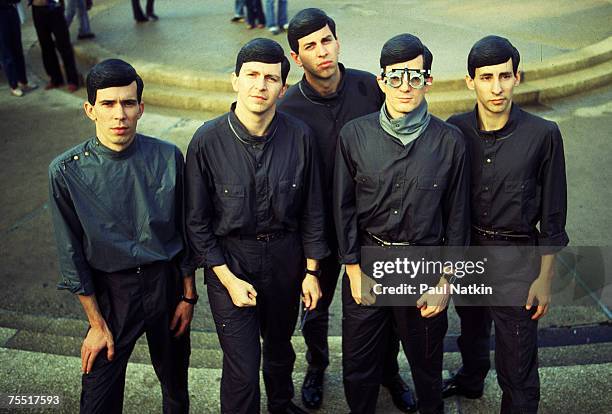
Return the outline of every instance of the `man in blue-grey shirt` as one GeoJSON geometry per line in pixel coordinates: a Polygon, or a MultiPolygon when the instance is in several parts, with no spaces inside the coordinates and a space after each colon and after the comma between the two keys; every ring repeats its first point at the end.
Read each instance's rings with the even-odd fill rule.
{"type": "Polygon", "coordinates": [[[127,363],[138,338],[146,332],[152,362],[162,387],[164,413],[188,413],[187,372],[190,352],[189,329],[197,297],[192,269],[184,240],[183,199],[183,157],[179,149],[172,144],[136,133],[137,123],[144,110],[142,99],[143,82],[131,65],[118,59],[108,59],[94,66],[87,77],[88,100],[84,105],[86,115],[96,124],[96,136],[58,156],[49,166],[50,204],[59,256],[60,271],[62,279],[58,287],[76,293],[91,324],[81,348],[83,378],[80,411],[88,413],[122,412],[124,386],[127,363]]]}

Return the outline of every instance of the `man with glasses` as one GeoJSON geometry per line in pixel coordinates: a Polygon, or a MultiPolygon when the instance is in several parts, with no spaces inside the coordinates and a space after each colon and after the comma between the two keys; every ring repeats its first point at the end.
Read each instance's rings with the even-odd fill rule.
{"type": "MultiPolygon", "coordinates": [[[[409,34],[401,34],[384,43],[380,57],[381,74],[377,81],[386,98],[380,111],[349,122],[340,132],[335,165],[333,206],[341,260],[346,266],[346,275],[343,282],[343,369],[345,394],[352,413],[374,413],[382,371],[382,362],[387,338],[391,329],[395,328],[410,364],[421,413],[443,413],[442,374],[443,339],[447,329],[446,305],[448,294],[424,294],[417,302],[418,306],[392,307],[363,306],[374,304],[375,300],[370,288],[371,279],[364,277],[361,268],[361,247],[382,245],[463,246],[469,243],[469,175],[466,146],[459,130],[428,113],[425,95],[432,81],[430,73],[433,56],[417,37],[409,34]]],[[[433,283],[447,291],[448,281],[441,277],[433,283]]]]}
{"type": "MultiPolygon", "coordinates": [[[[287,34],[293,61],[305,71],[301,81],[290,88],[279,104],[279,110],[291,114],[308,124],[313,131],[319,148],[324,187],[331,188],[333,184],[333,174],[336,146],[340,130],[347,122],[364,115],[379,111],[384,101],[384,95],[377,84],[375,76],[370,73],[345,67],[339,62],[340,44],[336,34],[336,23],[322,9],[308,8],[297,13],[290,22],[287,34]]],[[[324,201],[326,209],[326,238],[332,254],[321,261],[319,279],[323,296],[316,309],[307,315],[302,331],[307,347],[306,358],[308,362],[308,368],[302,387],[302,401],[307,408],[316,409],[321,406],[323,399],[323,382],[325,370],[329,364],[329,349],[327,340],[329,320],[329,308],[332,302],[341,268],[337,255],[337,243],[332,214],[332,192],[324,192],[324,201]]],[[[407,413],[416,410],[416,404],[410,389],[400,376],[398,363],[399,341],[393,334],[385,351],[382,385],[388,389],[397,408],[407,413]]]]}

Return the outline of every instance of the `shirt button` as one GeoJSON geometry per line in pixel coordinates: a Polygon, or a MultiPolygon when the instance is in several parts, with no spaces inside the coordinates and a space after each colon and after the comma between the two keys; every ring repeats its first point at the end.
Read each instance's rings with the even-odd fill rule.
{"type": "Polygon", "coordinates": [[[79,158],[78,154],[77,156],[76,154],[73,158],[74,160],[78,160],[79,158]]]}
{"type": "Polygon", "coordinates": [[[492,161],[490,158],[487,158],[486,161],[486,163],[490,164],[492,161]]]}
{"type": "Polygon", "coordinates": [[[437,184],[433,184],[433,187],[436,188],[439,186],[437,184]]]}
{"type": "Polygon", "coordinates": [[[224,192],[225,193],[227,194],[229,192],[228,189],[225,189],[224,192]]]}
{"type": "Polygon", "coordinates": [[[85,156],[89,156],[89,152],[87,151],[85,151],[84,154],[85,156]]]}
{"type": "Polygon", "coordinates": [[[398,214],[398,210],[394,210],[393,213],[397,215],[398,214]]]}
{"type": "Polygon", "coordinates": [[[261,168],[262,166],[261,162],[260,164],[259,162],[257,165],[258,168],[261,168]]]}
{"type": "Polygon", "coordinates": [[[395,186],[398,188],[400,187],[400,184],[398,183],[397,182],[395,186]]]}
{"type": "Polygon", "coordinates": [[[488,185],[487,187],[486,185],[484,188],[484,191],[488,191],[489,189],[488,185]]]}
{"type": "Polygon", "coordinates": [[[484,212],[483,215],[484,216],[488,216],[488,212],[484,212]]]}
{"type": "Polygon", "coordinates": [[[297,185],[294,183],[293,185],[292,183],[292,188],[296,188],[297,185]]]}

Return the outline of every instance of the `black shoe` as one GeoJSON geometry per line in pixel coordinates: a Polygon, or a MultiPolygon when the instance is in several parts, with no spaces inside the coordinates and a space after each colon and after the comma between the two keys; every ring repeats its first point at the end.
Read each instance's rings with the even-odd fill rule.
{"type": "Polygon", "coordinates": [[[88,39],[92,39],[95,38],[95,34],[90,32],[91,33],[88,33],[78,34],[77,39],[82,40],[88,39]]]}
{"type": "Polygon", "coordinates": [[[460,386],[457,382],[457,378],[456,373],[449,378],[443,381],[442,392],[442,397],[447,398],[456,395],[464,397],[470,399],[476,399],[481,398],[483,394],[483,390],[477,391],[466,390],[460,386]]]}
{"type": "Polygon", "coordinates": [[[289,404],[284,411],[268,411],[272,414],[308,414],[308,412],[304,410],[295,404],[291,401],[290,400],[289,404]]]}
{"type": "Polygon", "coordinates": [[[394,377],[390,383],[383,384],[390,392],[394,404],[401,412],[416,412],[418,406],[410,388],[404,381],[399,374],[394,377]]]}
{"type": "Polygon", "coordinates": [[[313,370],[309,369],[306,374],[304,380],[301,391],[303,405],[310,409],[319,409],[321,406],[323,398],[323,386],[324,370],[313,370]]]}
{"type": "Polygon", "coordinates": [[[159,18],[156,14],[152,13],[148,13],[147,15],[148,19],[155,21],[159,20],[159,18]]]}

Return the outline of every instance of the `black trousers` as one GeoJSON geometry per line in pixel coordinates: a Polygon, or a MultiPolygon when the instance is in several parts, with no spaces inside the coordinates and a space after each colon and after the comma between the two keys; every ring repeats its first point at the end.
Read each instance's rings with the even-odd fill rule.
{"type": "Polygon", "coordinates": [[[159,262],[151,265],[144,266],[140,272],[128,271],[109,273],[96,273],[95,278],[96,296],[100,310],[114,337],[115,355],[112,361],[107,360],[105,349],[96,357],[91,373],[82,375],[82,389],[80,405],[80,413],[122,413],[125,379],[128,361],[136,342],[142,334],[146,334],[152,364],[161,385],[164,413],[187,413],[189,409],[188,382],[187,378],[190,352],[189,332],[176,339],[169,327],[182,287],[179,270],[174,263],[159,262]]]}
{"type": "Polygon", "coordinates": [[[53,84],[60,85],[64,83],[64,78],[62,74],[56,52],[56,48],[62,58],[67,81],[69,83],[79,85],[79,79],[67,24],[64,15],[64,7],[58,7],[52,8],[45,6],[32,6],[32,15],[38,39],[41,47],[43,64],[46,72],[50,77],[53,84]]]}
{"type": "Polygon", "coordinates": [[[492,321],[489,309],[485,306],[456,306],[455,308],[460,320],[460,335],[457,341],[462,359],[462,366],[458,371],[456,375],[456,381],[458,385],[468,391],[481,392],[484,387],[484,382],[491,365],[490,360],[489,349],[492,321]]]}
{"type": "Polygon", "coordinates": [[[442,383],[443,339],[448,327],[446,311],[432,318],[422,318],[417,307],[385,307],[365,306],[357,305],[351,295],[350,286],[347,275],[343,279],[343,320],[342,324],[343,338],[342,344],[343,354],[343,377],[345,396],[352,414],[375,413],[379,389],[383,376],[383,364],[385,351],[393,331],[397,333],[410,366],[421,413],[443,413],[444,407],[441,395],[442,383]]]}
{"type": "Polygon", "coordinates": [[[495,335],[495,361],[498,383],[502,391],[501,414],[526,414],[537,413],[540,396],[540,387],[538,369],[537,321],[531,320],[531,316],[537,311],[536,305],[528,312],[524,306],[526,302],[530,285],[539,274],[541,258],[533,246],[537,242],[533,239],[523,242],[491,240],[472,234],[472,242],[478,246],[506,246],[496,254],[488,255],[494,259],[489,261],[489,266],[494,270],[487,276],[493,280],[499,297],[506,299],[510,297],[512,302],[522,306],[501,306],[495,303],[490,303],[489,312],[494,323],[495,335]]]}
{"type": "MultiPolygon", "coordinates": [[[[142,9],[140,4],[140,0],[131,0],[133,15],[134,19],[142,20],[146,17],[142,9]]],[[[146,5],[146,15],[150,15],[150,14],[154,13],[154,0],[147,0],[146,5]]]]}
{"type": "Polygon", "coordinates": [[[490,311],[495,325],[495,362],[498,383],[502,391],[501,414],[537,414],[540,396],[540,386],[538,370],[537,321],[531,320],[531,316],[536,312],[536,306],[529,311],[522,307],[491,307],[490,311]]]}
{"type": "Polygon", "coordinates": [[[298,233],[287,233],[282,237],[268,241],[261,241],[229,237],[221,240],[227,265],[236,276],[252,284],[257,292],[257,305],[253,307],[238,307],[233,304],[227,290],[211,270],[206,271],[208,297],[223,355],[223,370],[221,384],[221,412],[251,414],[260,412],[259,370],[261,357],[263,353],[263,377],[268,400],[268,409],[272,412],[284,412],[294,395],[292,377],[295,355],[291,342],[291,338],[296,325],[300,304],[301,283],[304,275],[305,261],[303,256],[301,239],[298,233]],[[263,352],[260,342],[260,335],[263,341],[263,352]]]}
{"type": "Polygon", "coordinates": [[[249,25],[256,26],[254,25],[259,24],[266,25],[266,19],[262,5],[261,0],[246,0],[247,14],[247,22],[249,25]]]}
{"type": "MultiPolygon", "coordinates": [[[[320,262],[321,275],[319,279],[322,296],[317,305],[316,309],[310,312],[304,325],[302,332],[307,347],[306,358],[311,369],[320,370],[326,369],[329,364],[328,330],[329,326],[329,309],[332,303],[341,267],[335,255],[332,254],[320,262]]],[[[389,384],[399,372],[397,357],[399,350],[399,341],[395,332],[391,332],[384,356],[382,384],[389,384]]]]}
{"type": "Polygon", "coordinates": [[[17,88],[19,82],[27,84],[26,69],[22,46],[20,22],[17,10],[12,6],[0,6],[0,55],[2,66],[6,74],[10,87],[13,89],[17,88]]]}

